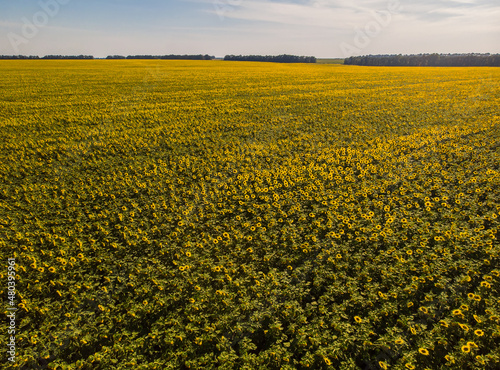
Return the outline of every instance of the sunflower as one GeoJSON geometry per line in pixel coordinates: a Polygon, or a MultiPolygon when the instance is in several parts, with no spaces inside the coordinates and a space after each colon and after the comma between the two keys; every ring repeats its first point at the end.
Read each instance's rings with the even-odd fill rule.
{"type": "Polygon", "coordinates": [[[490,288],[491,286],[487,281],[483,281],[480,283],[481,287],[490,288]]]}
{"type": "Polygon", "coordinates": [[[429,351],[427,349],[423,348],[419,348],[419,353],[426,356],[429,355],[429,351]]]}
{"type": "Polygon", "coordinates": [[[462,329],[463,330],[466,332],[467,332],[469,331],[469,327],[465,324],[459,323],[459,325],[462,329]]]}
{"type": "Polygon", "coordinates": [[[485,365],[485,363],[484,359],[480,356],[479,355],[474,358],[476,358],[476,362],[477,360],[481,365],[485,365]]]}

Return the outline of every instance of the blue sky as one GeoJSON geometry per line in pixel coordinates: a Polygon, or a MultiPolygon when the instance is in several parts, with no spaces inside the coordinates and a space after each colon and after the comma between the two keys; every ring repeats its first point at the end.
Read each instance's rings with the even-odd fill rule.
{"type": "Polygon", "coordinates": [[[313,55],[317,57],[340,57],[367,54],[443,52],[441,53],[480,52],[500,53],[500,2],[495,0],[302,0],[28,0],[0,0],[0,55],[90,54],[99,57],[115,54],[208,54],[218,56],[229,54],[282,54],[313,55]]]}

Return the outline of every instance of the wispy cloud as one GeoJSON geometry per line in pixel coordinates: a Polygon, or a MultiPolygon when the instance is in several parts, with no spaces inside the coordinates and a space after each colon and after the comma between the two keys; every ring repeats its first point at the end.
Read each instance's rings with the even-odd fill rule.
{"type": "MultiPolygon", "coordinates": [[[[190,0],[207,5],[204,11],[213,15],[223,12],[224,18],[243,21],[273,23],[291,26],[306,26],[316,28],[324,28],[346,32],[354,27],[363,25],[369,17],[370,12],[378,11],[386,9],[391,0],[363,0],[354,2],[345,0],[313,0],[297,2],[290,1],[252,0],[241,0],[235,5],[226,1],[224,8],[210,7],[209,5],[214,5],[216,0],[190,0]]],[[[418,28],[425,31],[428,25],[435,26],[454,27],[458,37],[463,20],[469,23],[475,23],[483,29],[485,25],[489,25],[491,32],[495,32],[500,26],[499,17],[500,3],[490,0],[424,0],[417,2],[403,2],[401,17],[405,21],[399,25],[403,30],[418,28]]]]}
{"type": "MultiPolygon", "coordinates": [[[[254,21],[276,23],[288,25],[295,25],[336,29],[341,29],[348,25],[362,22],[366,11],[373,9],[363,5],[357,5],[347,1],[341,0],[330,1],[326,0],[319,0],[311,1],[305,4],[287,2],[265,1],[249,1],[247,0],[234,7],[228,6],[224,13],[224,17],[248,21],[254,21]]],[[[212,14],[217,14],[218,10],[209,8],[205,11],[212,14]]],[[[210,1],[202,0],[199,2],[209,3],[210,1]]],[[[375,2],[382,3],[380,0],[375,2]]]]}
{"type": "Polygon", "coordinates": [[[0,27],[5,28],[17,28],[22,27],[23,24],[19,22],[10,21],[0,20],[0,27]]]}
{"type": "MultiPolygon", "coordinates": [[[[45,25],[41,25],[36,27],[41,30],[47,29],[45,30],[50,30],[66,32],[86,32],[95,33],[95,31],[91,29],[87,28],[70,27],[60,26],[45,25]]],[[[0,28],[7,28],[16,31],[21,30],[25,23],[19,22],[6,21],[0,20],[0,28]]]]}

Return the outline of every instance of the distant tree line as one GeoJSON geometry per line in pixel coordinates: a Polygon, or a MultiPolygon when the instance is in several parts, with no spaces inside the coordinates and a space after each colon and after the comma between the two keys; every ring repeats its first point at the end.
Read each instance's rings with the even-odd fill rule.
{"type": "MultiPolygon", "coordinates": [[[[113,55],[107,56],[106,60],[107,59],[166,59],[189,60],[210,60],[215,59],[215,56],[203,55],[176,55],[170,54],[172,55],[153,56],[155,55],[133,55],[129,56],[113,55]]],[[[66,59],[94,59],[94,57],[90,55],[67,56],[61,55],[48,55],[40,58],[39,56],[10,55],[0,55],[0,59],[66,59]]]]}
{"type": "Polygon", "coordinates": [[[55,55],[48,55],[46,56],[45,56],[41,59],[85,59],[87,60],[94,59],[94,57],[90,55],[83,55],[73,56],[55,55]]]}
{"type": "Polygon", "coordinates": [[[126,57],[125,56],[115,55],[108,56],[106,59],[155,59],[176,60],[210,60],[215,59],[215,56],[205,55],[200,54],[198,55],[177,55],[172,54],[168,55],[130,55],[126,57]]]}
{"type": "MultiPolygon", "coordinates": [[[[289,63],[316,63],[316,58],[312,56],[305,56],[285,55],[272,56],[254,55],[226,55],[224,60],[237,61],[257,61],[266,62],[289,63]]],[[[215,59],[215,56],[205,55],[200,54],[196,55],[177,55],[172,54],[168,55],[131,55],[127,56],[117,55],[110,55],[105,58],[108,59],[152,59],[175,60],[210,60],[215,59]]],[[[94,59],[94,57],[90,55],[67,56],[61,55],[48,55],[43,57],[35,56],[14,55],[10,56],[4,55],[0,55],[0,59],[94,59]]]]}
{"type": "Polygon", "coordinates": [[[500,66],[500,54],[439,54],[435,53],[433,54],[403,55],[377,55],[357,56],[349,57],[344,60],[344,65],[377,66],[500,66]]]}
{"type": "Polygon", "coordinates": [[[285,54],[283,55],[273,56],[265,55],[267,56],[259,55],[226,55],[223,60],[230,61],[255,61],[266,62],[289,63],[316,63],[316,58],[313,56],[303,56],[289,55],[285,54]]]}
{"type": "Polygon", "coordinates": [[[6,60],[23,59],[40,59],[40,57],[38,56],[33,56],[15,55],[0,55],[0,59],[2,60],[6,60]]]}
{"type": "Polygon", "coordinates": [[[0,55],[0,59],[53,59],[94,59],[94,57],[90,55],[67,56],[61,55],[48,55],[41,58],[38,56],[34,56],[14,55],[10,56],[6,55],[0,55]]]}

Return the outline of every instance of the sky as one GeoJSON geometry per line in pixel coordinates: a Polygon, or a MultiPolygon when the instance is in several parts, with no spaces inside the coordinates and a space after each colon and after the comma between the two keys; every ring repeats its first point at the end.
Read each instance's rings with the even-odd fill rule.
{"type": "Polygon", "coordinates": [[[109,55],[124,55],[207,54],[219,57],[229,54],[248,54],[271,55],[288,54],[314,56],[321,58],[342,58],[354,55],[379,54],[458,53],[500,53],[500,0],[249,0],[0,0],[0,55],[92,55],[99,58],[109,55]]]}

